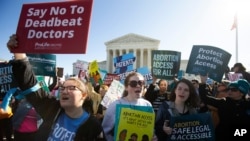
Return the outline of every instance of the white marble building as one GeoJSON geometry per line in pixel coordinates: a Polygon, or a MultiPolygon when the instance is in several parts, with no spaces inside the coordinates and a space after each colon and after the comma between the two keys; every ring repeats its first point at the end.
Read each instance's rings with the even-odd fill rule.
{"type": "MultiPolygon", "coordinates": [[[[154,50],[158,50],[159,48],[160,42],[159,40],[144,36],[132,33],[130,33],[123,36],[113,39],[109,41],[105,42],[107,54],[107,59],[98,63],[99,67],[103,70],[105,70],[108,72],[114,72],[113,58],[121,55],[129,53],[133,53],[136,57],[136,61],[134,65],[134,69],[137,68],[147,66],[150,70],[151,66],[151,51],[154,50]]],[[[183,78],[184,77],[191,80],[191,79],[196,78],[196,76],[189,74],[185,73],[188,61],[189,60],[181,60],[180,70],[181,70],[185,71],[184,72],[183,78]]],[[[80,60],[77,60],[77,62],[73,64],[73,75],[77,75],[79,71],[79,69],[77,65],[80,60]]],[[[89,62],[82,61],[83,65],[89,62]]]]}
{"type": "Polygon", "coordinates": [[[154,50],[158,50],[160,42],[160,41],[155,39],[131,33],[126,35],[125,35],[109,41],[105,43],[107,52],[107,61],[106,68],[108,72],[112,72],[114,71],[113,58],[119,56],[124,55],[122,54],[133,53],[136,57],[136,61],[134,64],[134,69],[139,68],[144,66],[148,66],[150,69],[151,63],[151,51],[154,50]]]}

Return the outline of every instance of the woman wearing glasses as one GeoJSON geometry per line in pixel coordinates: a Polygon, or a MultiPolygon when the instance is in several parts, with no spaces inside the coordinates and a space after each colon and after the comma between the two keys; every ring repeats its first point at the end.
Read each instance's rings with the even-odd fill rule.
{"type": "MultiPolygon", "coordinates": [[[[207,78],[207,76],[201,76],[201,81],[203,85],[200,85],[200,95],[203,101],[207,104],[217,108],[218,110],[218,115],[220,120],[216,128],[215,129],[215,135],[216,141],[226,140],[224,139],[227,138],[234,138],[236,129],[248,129],[248,132],[250,131],[250,102],[245,99],[245,96],[248,94],[249,90],[249,83],[244,79],[240,79],[236,81],[229,83],[228,88],[227,97],[220,98],[216,98],[212,97],[206,95],[205,83],[207,78]]],[[[246,135],[244,136],[248,138],[249,141],[249,132],[248,136],[246,135]]],[[[240,139],[243,140],[243,136],[242,138],[238,138],[240,139]]]]}
{"type": "Polygon", "coordinates": [[[133,106],[133,105],[142,106],[148,106],[152,107],[151,103],[143,98],[142,97],[143,92],[145,85],[144,77],[139,73],[135,72],[132,72],[127,75],[124,81],[125,88],[122,98],[115,101],[109,105],[105,114],[102,124],[106,138],[109,141],[113,141],[114,139],[114,134],[115,120],[116,106],[117,104],[121,104],[133,106]]]}
{"type": "MultiPolygon", "coordinates": [[[[98,121],[82,108],[83,103],[88,96],[88,92],[87,88],[83,82],[79,79],[75,78],[68,78],[59,89],[60,93],[60,97],[59,101],[54,98],[51,98],[44,90],[40,89],[27,95],[26,94],[26,98],[32,105],[43,119],[43,122],[37,132],[36,137],[36,141],[75,141],[96,141],[102,132],[102,126],[98,121]]],[[[27,58],[25,53],[14,53],[14,60],[10,61],[13,67],[13,74],[18,83],[21,90],[26,90],[32,87],[37,84],[37,79],[27,58]]],[[[17,38],[14,34],[10,39],[7,45],[10,51],[17,46],[17,38]]]]}

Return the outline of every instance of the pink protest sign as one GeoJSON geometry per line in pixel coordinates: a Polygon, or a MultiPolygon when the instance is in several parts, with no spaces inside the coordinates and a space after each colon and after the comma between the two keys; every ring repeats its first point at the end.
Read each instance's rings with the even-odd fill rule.
{"type": "Polygon", "coordinates": [[[28,4],[24,4],[22,8],[18,25],[16,35],[17,33],[19,43],[18,47],[11,52],[18,53],[44,53],[73,54],[82,54],[86,53],[87,44],[91,13],[92,8],[93,0],[82,0],[80,1],[75,1],[44,3],[28,4]]]}

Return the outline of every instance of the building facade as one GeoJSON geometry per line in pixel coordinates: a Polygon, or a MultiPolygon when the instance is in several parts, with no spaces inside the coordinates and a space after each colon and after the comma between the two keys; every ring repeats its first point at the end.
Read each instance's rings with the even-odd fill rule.
{"type": "MultiPolygon", "coordinates": [[[[115,68],[114,67],[114,63],[113,59],[116,57],[129,53],[133,53],[136,58],[136,60],[134,64],[134,69],[146,66],[150,69],[151,69],[151,51],[154,50],[158,50],[159,48],[160,41],[159,40],[144,36],[132,33],[119,37],[106,42],[105,42],[107,54],[107,59],[98,63],[100,69],[105,70],[110,73],[114,72],[115,68]]],[[[89,62],[77,60],[73,65],[73,75],[77,75],[81,67],[82,68],[86,68],[89,62]]],[[[180,70],[184,71],[183,72],[183,77],[191,80],[192,79],[196,78],[196,76],[191,74],[186,74],[185,71],[187,67],[188,61],[189,60],[181,60],[180,70]]]]}
{"type": "Polygon", "coordinates": [[[150,67],[151,65],[151,51],[154,50],[158,50],[160,42],[160,41],[155,39],[131,33],[126,35],[125,35],[109,41],[105,43],[106,47],[107,55],[107,59],[106,70],[111,73],[112,71],[113,73],[115,69],[114,67],[114,63],[113,59],[116,57],[129,53],[133,53],[136,58],[136,60],[134,64],[134,69],[146,66],[150,67]]]}

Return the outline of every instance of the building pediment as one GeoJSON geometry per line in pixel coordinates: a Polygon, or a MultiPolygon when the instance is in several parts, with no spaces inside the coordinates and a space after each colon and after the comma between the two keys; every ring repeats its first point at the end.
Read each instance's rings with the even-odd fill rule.
{"type": "Polygon", "coordinates": [[[127,34],[123,36],[116,38],[107,42],[105,42],[105,45],[108,46],[114,44],[122,44],[137,43],[150,43],[159,44],[160,42],[160,41],[155,39],[140,35],[132,33],[128,34],[127,34]]]}

